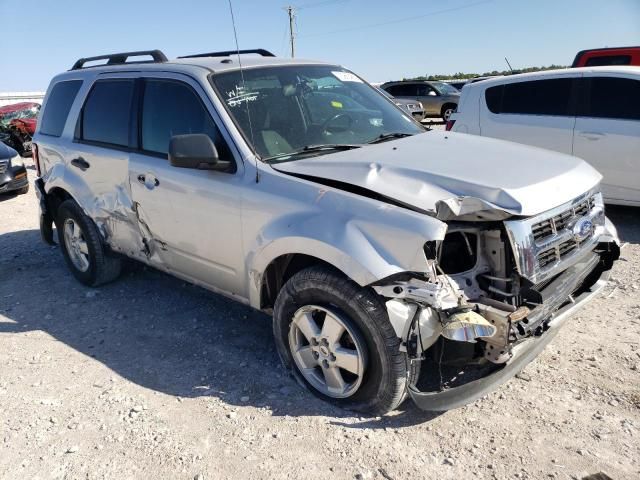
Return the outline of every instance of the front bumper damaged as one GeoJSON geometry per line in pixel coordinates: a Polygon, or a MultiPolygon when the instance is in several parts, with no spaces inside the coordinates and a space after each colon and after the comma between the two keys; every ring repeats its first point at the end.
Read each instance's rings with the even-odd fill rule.
{"type": "MultiPolygon", "coordinates": [[[[443,411],[461,407],[487,394],[517,374],[529,363],[536,358],[551,341],[570,316],[586,304],[603,289],[607,282],[613,261],[619,257],[619,247],[615,241],[601,244],[555,278],[540,291],[543,301],[540,305],[527,312],[526,323],[530,325],[536,325],[535,334],[518,340],[512,346],[508,360],[501,364],[484,363],[485,369],[481,375],[461,371],[456,385],[448,388],[442,384],[438,387],[430,386],[420,391],[421,381],[409,386],[409,395],[420,409],[428,411],[443,411]],[[466,375],[470,380],[464,381],[466,375]]],[[[436,343],[432,337],[427,347],[436,343]]],[[[428,375],[434,372],[424,372],[428,375]]]]}

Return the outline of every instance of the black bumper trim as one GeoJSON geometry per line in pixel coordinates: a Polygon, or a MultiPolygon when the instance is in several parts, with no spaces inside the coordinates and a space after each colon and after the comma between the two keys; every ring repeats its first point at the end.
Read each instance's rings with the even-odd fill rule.
{"type": "MultiPolygon", "coordinates": [[[[420,409],[428,411],[444,411],[461,407],[489,393],[521,371],[524,367],[537,357],[551,341],[570,316],[586,304],[606,286],[610,273],[610,269],[602,273],[596,283],[587,290],[574,299],[574,302],[562,307],[553,314],[553,319],[548,323],[549,329],[540,336],[529,339],[514,347],[513,356],[504,367],[485,377],[454,388],[437,392],[421,392],[413,386],[409,386],[409,393],[413,401],[420,409]]],[[[580,278],[583,282],[586,275],[580,278]]]]}

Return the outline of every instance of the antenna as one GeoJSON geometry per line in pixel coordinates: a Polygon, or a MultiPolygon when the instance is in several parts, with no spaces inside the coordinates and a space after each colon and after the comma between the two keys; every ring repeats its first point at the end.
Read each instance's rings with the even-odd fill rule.
{"type": "Polygon", "coordinates": [[[291,58],[294,58],[295,54],[295,34],[294,27],[295,15],[295,10],[294,6],[288,5],[290,6],[285,7],[288,14],[289,19],[289,23],[290,43],[291,58]]]}
{"type": "Polygon", "coordinates": [[[507,58],[508,57],[504,57],[505,60],[512,74],[514,73],[512,68],[507,58]]]}
{"type": "MultiPolygon", "coordinates": [[[[236,52],[238,59],[239,67],[241,78],[242,83],[243,91],[246,91],[246,86],[243,71],[239,46],[235,22],[235,19],[231,0],[228,0],[229,7],[232,20],[233,29],[235,42],[236,46],[236,52]]],[[[246,111],[249,124],[249,128],[252,145],[253,147],[255,143],[249,107],[247,100],[245,103],[246,111]]],[[[259,181],[258,162],[257,155],[254,151],[255,158],[255,162],[256,176],[255,180],[257,184],[259,181]]]]}

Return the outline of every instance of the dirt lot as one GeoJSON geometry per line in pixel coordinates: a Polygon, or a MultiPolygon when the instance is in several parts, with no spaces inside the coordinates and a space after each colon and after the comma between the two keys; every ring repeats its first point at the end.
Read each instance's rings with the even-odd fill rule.
{"type": "Polygon", "coordinates": [[[489,396],[465,408],[440,414],[422,413],[406,401],[401,410],[382,418],[360,418],[322,403],[298,387],[279,366],[267,316],[153,270],[133,266],[118,281],[96,291],[79,285],[66,270],[59,249],[44,245],[39,238],[36,200],[32,190],[28,195],[0,198],[0,479],[159,478],[165,479],[282,478],[377,478],[500,479],[579,478],[601,471],[616,479],[640,478],[640,210],[613,208],[608,209],[626,244],[607,290],[569,322],[543,354],[520,375],[489,396]]]}

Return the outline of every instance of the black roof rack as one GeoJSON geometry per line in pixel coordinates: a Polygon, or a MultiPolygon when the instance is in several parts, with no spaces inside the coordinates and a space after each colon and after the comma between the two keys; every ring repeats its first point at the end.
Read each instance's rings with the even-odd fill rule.
{"type": "Polygon", "coordinates": [[[191,58],[214,57],[228,57],[233,55],[242,54],[256,54],[260,55],[264,57],[275,57],[274,54],[264,49],[248,49],[246,50],[235,50],[215,52],[206,53],[183,56],[177,57],[182,59],[185,58],[191,58]]]}
{"type": "MultiPolygon", "coordinates": [[[[85,63],[98,60],[108,60],[106,65],[119,65],[129,63],[161,63],[169,61],[162,51],[155,49],[157,50],[150,50],[130,52],[125,52],[78,59],[71,68],[71,70],[76,70],[84,68],[91,68],[89,67],[84,67],[85,63]],[[128,57],[135,57],[137,56],[151,56],[153,60],[151,61],[143,61],[127,62],[128,57]]],[[[98,67],[103,65],[94,65],[98,67]]]]}

